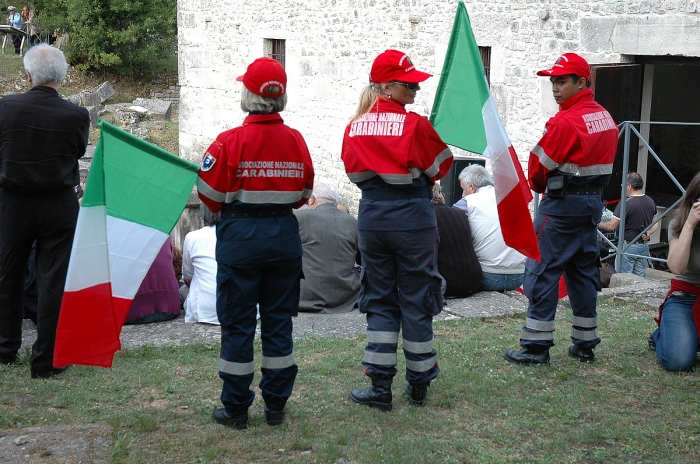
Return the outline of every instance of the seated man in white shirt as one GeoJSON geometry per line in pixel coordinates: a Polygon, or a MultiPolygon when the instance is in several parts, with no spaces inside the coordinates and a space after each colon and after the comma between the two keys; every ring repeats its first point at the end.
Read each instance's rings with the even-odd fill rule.
{"type": "Polygon", "coordinates": [[[514,290],[522,285],[524,275],[525,257],[515,250],[506,245],[503,238],[498,214],[496,197],[492,177],[484,167],[477,164],[472,164],[463,169],[459,176],[460,184],[463,190],[463,198],[453,205],[467,213],[470,225],[474,248],[482,268],[482,291],[497,291],[514,290]]]}
{"type": "Polygon", "coordinates": [[[216,240],[216,225],[220,219],[220,213],[213,214],[202,202],[200,206],[200,216],[203,227],[187,234],[184,241],[183,250],[182,276],[185,284],[180,291],[182,300],[184,297],[185,322],[198,322],[219,325],[216,308],[216,285],[217,263],[215,258],[216,240]]]}

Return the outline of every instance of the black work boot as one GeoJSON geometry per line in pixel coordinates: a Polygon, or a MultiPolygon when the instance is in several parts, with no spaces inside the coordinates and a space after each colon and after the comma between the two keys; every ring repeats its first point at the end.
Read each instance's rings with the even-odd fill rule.
{"type": "Polygon", "coordinates": [[[405,391],[411,405],[420,406],[424,406],[428,385],[419,386],[415,385],[407,384],[405,391]]]}
{"type": "Polygon", "coordinates": [[[265,413],[266,421],[270,426],[274,426],[279,425],[283,423],[285,414],[284,410],[269,410],[265,405],[265,413]]]}
{"type": "Polygon", "coordinates": [[[225,408],[219,407],[213,410],[212,417],[217,423],[228,426],[234,429],[240,430],[247,429],[248,425],[248,416],[247,411],[238,413],[236,415],[232,415],[227,412],[225,408]]]}
{"type": "Polygon", "coordinates": [[[592,348],[587,348],[572,344],[569,349],[568,352],[569,357],[575,358],[582,362],[595,362],[595,356],[592,348]]]}
{"type": "Polygon", "coordinates": [[[353,389],[349,396],[354,403],[361,404],[380,409],[380,410],[389,411],[392,409],[392,398],[391,385],[378,385],[373,383],[370,387],[365,390],[353,389]]]}
{"type": "Polygon", "coordinates": [[[548,349],[538,350],[526,347],[519,350],[508,350],[504,356],[505,360],[516,364],[533,365],[537,365],[549,363],[550,358],[548,349]]]}

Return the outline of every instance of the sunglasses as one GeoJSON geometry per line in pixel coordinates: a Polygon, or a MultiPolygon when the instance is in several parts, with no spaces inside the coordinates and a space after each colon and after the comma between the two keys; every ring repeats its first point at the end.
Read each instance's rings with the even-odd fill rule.
{"type": "Polygon", "coordinates": [[[396,84],[405,86],[410,90],[415,90],[418,88],[419,84],[417,83],[407,83],[403,82],[393,81],[392,84],[396,84]]]}

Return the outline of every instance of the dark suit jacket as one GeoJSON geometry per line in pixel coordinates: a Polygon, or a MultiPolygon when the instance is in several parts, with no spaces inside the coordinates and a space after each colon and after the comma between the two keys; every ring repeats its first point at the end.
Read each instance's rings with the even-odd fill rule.
{"type": "Polygon", "coordinates": [[[482,282],[482,270],[474,249],[468,217],[462,210],[442,204],[435,204],[435,213],[440,240],[438,247],[438,270],[447,283],[445,297],[465,297],[480,290],[482,282]]]}
{"type": "Polygon", "coordinates": [[[302,258],[304,277],[301,283],[300,311],[328,313],[349,312],[356,306],[360,286],[359,273],[354,267],[358,251],[358,243],[359,235],[357,221],[353,216],[337,209],[336,204],[324,203],[313,209],[306,209],[295,212],[299,222],[299,229],[304,253],[302,258]]]}
{"type": "Polygon", "coordinates": [[[8,190],[32,194],[54,192],[74,187],[80,183],[78,161],[85,153],[88,140],[90,119],[87,110],[61,98],[55,89],[45,86],[36,86],[24,94],[6,96],[0,100],[0,187],[8,190]]]}

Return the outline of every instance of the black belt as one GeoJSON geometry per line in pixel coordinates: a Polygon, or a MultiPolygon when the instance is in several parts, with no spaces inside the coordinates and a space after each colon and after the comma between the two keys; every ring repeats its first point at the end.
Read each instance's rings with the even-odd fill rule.
{"type": "Polygon", "coordinates": [[[252,218],[273,217],[289,215],[293,214],[291,206],[281,206],[277,207],[250,208],[234,207],[224,207],[221,212],[221,218],[234,218],[239,217],[252,218]]]}
{"type": "MultiPolygon", "coordinates": [[[[565,189],[565,195],[602,195],[602,185],[583,185],[577,186],[571,185],[567,185],[565,189]]],[[[544,192],[548,194],[548,189],[544,192]]]]}
{"type": "Polygon", "coordinates": [[[362,199],[379,200],[397,200],[417,198],[423,198],[430,199],[430,192],[428,188],[407,188],[403,189],[389,188],[367,189],[362,191],[362,199]]]}

